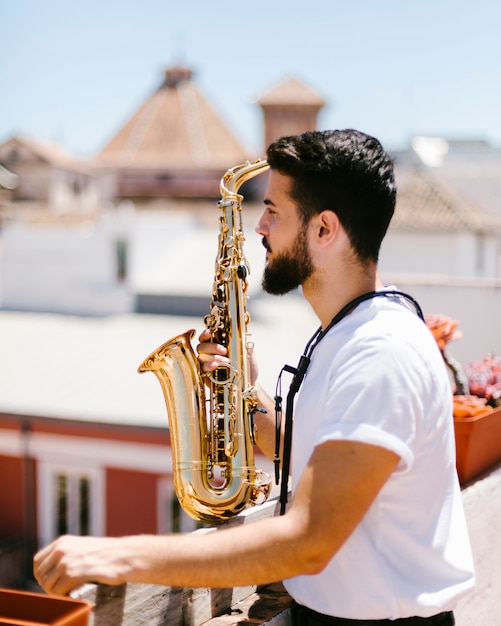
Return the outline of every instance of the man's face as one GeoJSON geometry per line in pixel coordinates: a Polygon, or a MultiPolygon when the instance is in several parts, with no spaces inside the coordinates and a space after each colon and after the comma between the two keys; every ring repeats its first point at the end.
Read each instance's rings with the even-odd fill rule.
{"type": "Polygon", "coordinates": [[[276,295],[282,295],[295,289],[304,283],[311,275],[313,271],[313,265],[308,245],[307,228],[300,218],[295,203],[290,197],[289,192],[291,182],[290,178],[272,170],[270,174],[264,202],[266,206],[255,231],[263,236],[263,244],[267,252],[266,256],[267,264],[264,271],[262,283],[263,289],[268,293],[276,295]]]}

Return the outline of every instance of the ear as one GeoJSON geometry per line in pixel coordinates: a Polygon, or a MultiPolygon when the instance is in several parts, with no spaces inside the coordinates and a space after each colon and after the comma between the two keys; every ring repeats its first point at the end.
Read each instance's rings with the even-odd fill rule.
{"type": "Polygon", "coordinates": [[[340,228],[340,222],[338,216],[332,210],[325,210],[315,216],[315,237],[317,244],[321,246],[330,245],[337,235],[340,228]]]}

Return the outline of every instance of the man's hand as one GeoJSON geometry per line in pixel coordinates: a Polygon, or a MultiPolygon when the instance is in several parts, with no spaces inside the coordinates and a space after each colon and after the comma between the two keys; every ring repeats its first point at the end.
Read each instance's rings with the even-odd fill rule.
{"type": "Polygon", "coordinates": [[[223,345],[211,342],[211,332],[207,329],[200,334],[199,339],[200,342],[197,346],[198,359],[202,366],[203,372],[211,372],[223,365],[229,364],[229,360],[227,356],[227,349],[223,345]]]}
{"type": "Polygon", "coordinates": [[[114,538],[105,538],[70,536],[62,536],[38,552],[34,558],[34,575],[41,587],[48,593],[56,595],[66,595],[72,590],[86,582],[92,582],[108,584],[119,584],[125,581],[125,576],[128,569],[127,557],[123,542],[114,538]]]}
{"type": "MultiPolygon", "coordinates": [[[[229,364],[227,348],[223,345],[211,342],[211,332],[207,329],[200,334],[199,339],[200,342],[197,346],[198,359],[202,366],[203,372],[209,372],[213,371],[219,367],[229,364]]],[[[251,385],[255,385],[258,375],[258,369],[254,353],[253,345],[249,345],[247,348],[249,358],[250,376],[250,381],[251,385]]]]}

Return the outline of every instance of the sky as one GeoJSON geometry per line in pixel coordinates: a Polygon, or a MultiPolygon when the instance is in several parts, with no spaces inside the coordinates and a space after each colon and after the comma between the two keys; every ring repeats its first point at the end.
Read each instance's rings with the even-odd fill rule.
{"type": "Polygon", "coordinates": [[[0,143],[16,134],[62,144],[68,150],[83,157],[94,157],[137,109],[161,84],[165,67],[181,64],[192,69],[199,89],[250,152],[263,150],[262,112],[256,102],[264,93],[289,77],[296,77],[327,101],[319,117],[319,128],[357,128],[378,137],[388,149],[405,148],[412,136],[421,135],[460,139],[482,139],[501,147],[501,4],[500,0],[260,0],[232,2],[220,0],[88,0],[79,3],[66,0],[13,0],[0,4],[0,143]]]}

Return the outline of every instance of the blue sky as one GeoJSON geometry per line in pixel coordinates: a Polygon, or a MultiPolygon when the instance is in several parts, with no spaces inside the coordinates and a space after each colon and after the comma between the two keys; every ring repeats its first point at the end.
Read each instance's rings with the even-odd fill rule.
{"type": "Polygon", "coordinates": [[[94,156],[161,82],[165,66],[181,63],[194,69],[198,87],[251,152],[263,149],[262,115],[255,101],[259,96],[288,76],[296,76],[329,102],[318,121],[321,128],[354,127],[377,136],[390,149],[406,146],[411,135],[438,135],[450,138],[485,139],[501,147],[501,2],[497,0],[265,0],[230,2],[219,0],[98,0],[74,3],[67,0],[11,0],[0,7],[0,142],[15,133],[58,142],[81,156],[94,156]]]}

